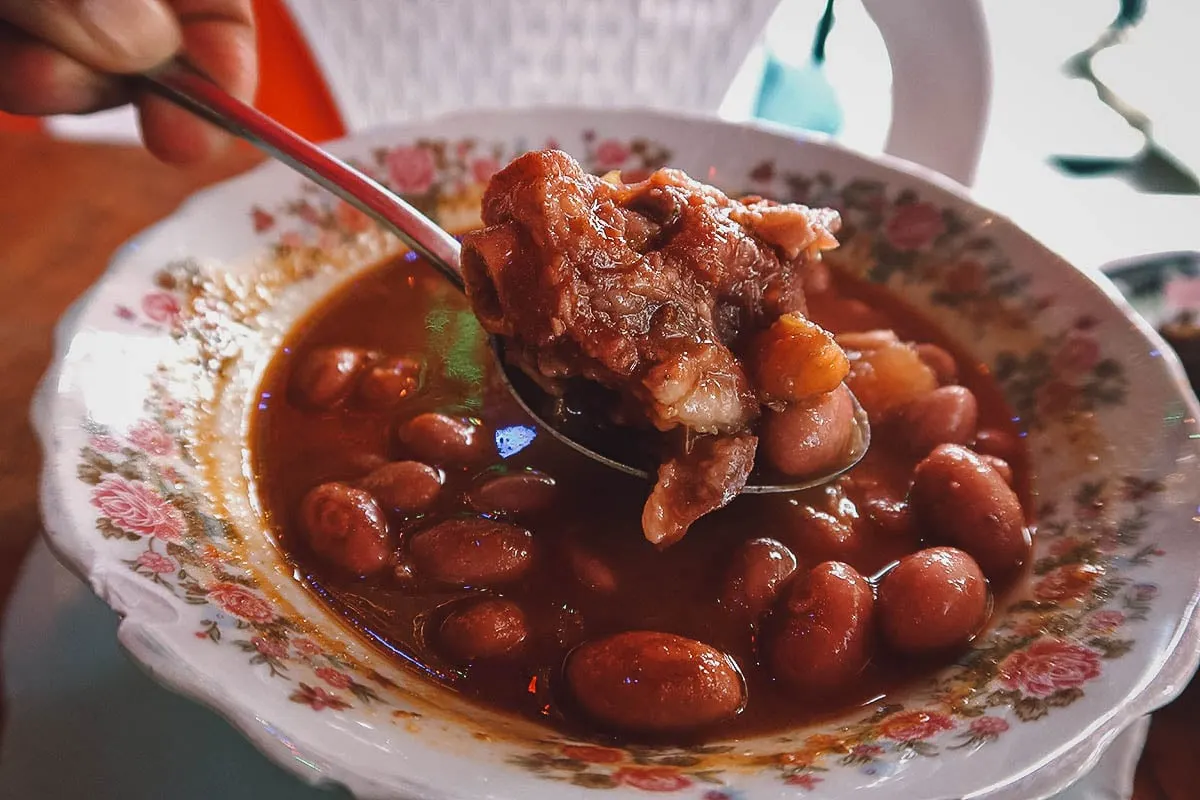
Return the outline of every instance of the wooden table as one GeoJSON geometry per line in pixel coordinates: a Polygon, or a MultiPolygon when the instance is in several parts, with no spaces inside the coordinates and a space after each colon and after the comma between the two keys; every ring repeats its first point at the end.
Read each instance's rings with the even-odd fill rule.
{"type": "MultiPolygon", "coordinates": [[[[135,148],[55,142],[30,134],[0,134],[0,273],[5,291],[0,292],[0,461],[0,612],[21,564],[40,528],[37,500],[38,448],[28,420],[30,397],[50,358],[53,327],[65,308],[102,273],[113,251],[133,234],[172,211],[189,194],[202,186],[242,171],[258,161],[257,155],[236,147],[214,165],[183,172],[159,164],[135,148]]],[[[1134,800],[1194,800],[1200,796],[1200,681],[1196,681],[1174,702],[1156,714],[1137,776],[1134,800]]]]}

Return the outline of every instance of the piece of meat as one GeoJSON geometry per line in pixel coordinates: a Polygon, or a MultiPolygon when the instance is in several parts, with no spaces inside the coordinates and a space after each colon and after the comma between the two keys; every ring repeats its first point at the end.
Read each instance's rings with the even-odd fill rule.
{"type": "MultiPolygon", "coordinates": [[[[742,203],[673,169],[661,169],[636,184],[591,176],[564,152],[542,150],[519,157],[493,177],[483,199],[482,217],[487,227],[463,238],[462,265],[469,298],[484,329],[505,339],[509,356],[541,386],[553,392],[574,377],[594,381],[616,393],[623,420],[632,408],[642,422],[663,431],[684,427],[691,434],[711,434],[742,443],[737,447],[719,447],[701,463],[706,474],[726,476],[710,493],[670,491],[671,520],[688,520],[676,534],[658,536],[659,541],[674,541],[692,520],[728,502],[743,486],[750,467],[737,482],[744,453],[753,462],[754,436],[742,436],[759,416],[761,400],[742,360],[755,337],[783,314],[805,312],[803,285],[806,267],[821,251],[837,246],[833,235],[841,221],[835,211],[777,204],[758,198],[742,203]],[[677,499],[692,496],[703,510],[684,513],[677,499]],[[731,460],[722,467],[715,462],[720,456],[731,460]]],[[[665,464],[656,494],[668,477],[693,473],[693,456],[686,454],[665,464]]],[[[646,520],[656,518],[648,504],[646,520]]]]}
{"type": "Polygon", "coordinates": [[[650,405],[646,409],[652,422],[661,429],[683,426],[699,433],[713,434],[741,430],[757,413],[758,403],[743,369],[728,348],[711,342],[695,345],[686,345],[650,369],[642,381],[650,405]]]}
{"type": "Polygon", "coordinates": [[[736,497],[744,486],[754,465],[757,437],[747,433],[727,436],[704,436],[694,441],[691,449],[667,460],[659,467],[658,480],[643,510],[642,525],[647,540],[659,547],[666,547],[682,538],[691,524],[704,515],[726,505],[736,497]]]}

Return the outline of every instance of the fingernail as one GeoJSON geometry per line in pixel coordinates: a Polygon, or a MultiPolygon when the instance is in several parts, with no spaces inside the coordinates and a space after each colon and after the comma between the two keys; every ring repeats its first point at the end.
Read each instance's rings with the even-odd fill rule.
{"type": "Polygon", "coordinates": [[[164,61],[175,53],[180,43],[180,33],[175,16],[158,0],[81,0],[78,8],[82,24],[97,43],[118,60],[120,67],[130,72],[146,69],[164,61]]]}

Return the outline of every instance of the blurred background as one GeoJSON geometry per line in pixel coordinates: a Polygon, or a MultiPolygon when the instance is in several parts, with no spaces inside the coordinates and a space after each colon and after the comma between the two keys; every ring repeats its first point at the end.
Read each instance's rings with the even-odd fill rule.
{"type": "MultiPolygon", "coordinates": [[[[1200,5],[1190,0],[961,0],[905,0],[741,0],[736,20],[720,15],[721,3],[694,0],[689,21],[647,19],[656,4],[617,0],[606,14],[564,12],[559,4],[508,0],[447,11],[455,2],[368,0],[256,0],[263,74],[257,106],[310,137],[324,141],[364,127],[471,106],[563,101],[605,104],[621,89],[627,104],[647,104],[637,87],[609,87],[619,76],[600,76],[580,89],[578,76],[555,82],[555,69],[606,71],[598,61],[566,63],[543,40],[582,24],[601,45],[632,35],[623,13],[628,10],[643,50],[656,46],[653,30],[685,30],[693,39],[693,55],[664,65],[690,71],[691,91],[657,93],[649,102],[741,119],[756,118],[830,135],[857,149],[879,151],[887,140],[893,83],[890,55],[912,67],[905,80],[921,98],[926,137],[944,142],[943,119],[962,114],[957,96],[970,87],[942,85],[948,74],[985,68],[990,58],[990,97],[979,98],[986,114],[972,189],[981,201],[1001,211],[1070,259],[1086,266],[1155,251],[1200,250],[1200,182],[1200,106],[1194,38],[1200,29],[1200,5]],[[494,62],[506,46],[520,54],[521,79],[498,82],[494,62]],[[527,29],[513,32],[493,23],[511,15],[533,19],[527,29]],[[904,15],[887,43],[876,21],[898,13],[904,15]],[[982,14],[982,30],[972,30],[974,15],[982,14]]],[[[0,117],[0,129],[38,130],[57,137],[122,141],[136,138],[136,122],[128,109],[87,116],[39,121],[0,117]]],[[[688,3],[662,2],[663,13],[676,13],[688,3]]]]}

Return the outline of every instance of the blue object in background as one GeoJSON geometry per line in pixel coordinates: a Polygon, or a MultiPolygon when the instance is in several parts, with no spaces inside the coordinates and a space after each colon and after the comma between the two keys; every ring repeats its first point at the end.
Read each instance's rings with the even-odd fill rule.
{"type": "Polygon", "coordinates": [[[843,124],[843,112],[835,91],[824,72],[825,46],[834,23],[833,6],[834,0],[827,0],[825,10],[819,22],[809,60],[804,66],[791,63],[768,48],[760,93],[753,114],[760,119],[835,136],[840,132],[843,124]]]}
{"type": "Polygon", "coordinates": [[[768,54],[761,91],[757,101],[754,113],[757,118],[834,136],[840,132],[843,122],[842,109],[821,65],[812,63],[799,67],[786,64],[772,54],[768,54]]]}

